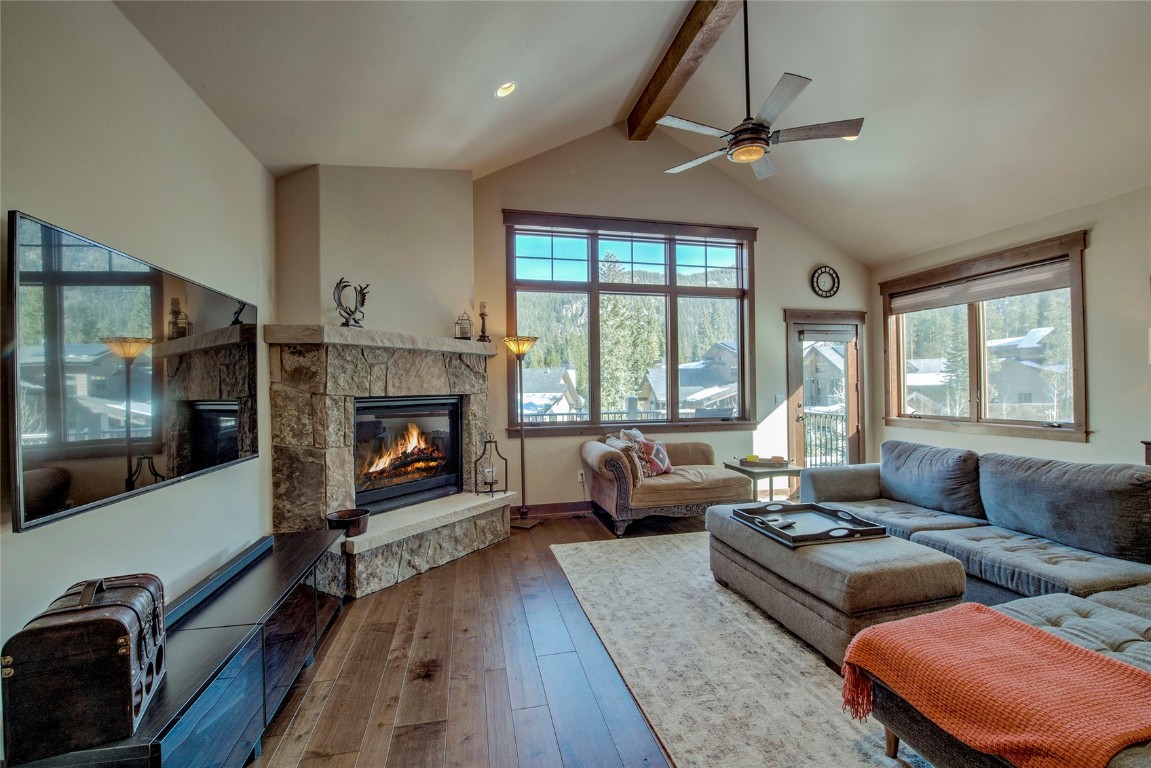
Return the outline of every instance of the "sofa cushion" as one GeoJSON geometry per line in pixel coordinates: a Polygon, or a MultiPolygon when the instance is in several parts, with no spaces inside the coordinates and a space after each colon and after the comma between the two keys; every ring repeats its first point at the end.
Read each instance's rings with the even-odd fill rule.
{"type": "Polygon", "coordinates": [[[991,525],[974,528],[917,532],[910,537],[912,541],[937,549],[959,559],[963,564],[967,573],[1025,596],[1067,592],[1083,597],[1102,591],[1123,588],[1151,582],[1151,565],[1114,558],[1066,546],[1050,540],[991,525]]]}
{"type": "Polygon", "coordinates": [[[1102,592],[1092,595],[1089,599],[1104,605],[1151,620],[1151,583],[1120,590],[1102,592]]]}
{"type": "Polygon", "coordinates": [[[632,492],[630,507],[635,508],[648,508],[705,503],[719,504],[750,501],[752,497],[752,479],[722,467],[707,465],[674,466],[670,472],[647,478],[632,492]]]}
{"type": "Polygon", "coordinates": [[[1146,670],[1151,672],[1151,619],[1135,615],[1068,594],[1050,594],[1044,596],[1025,598],[998,605],[995,609],[1022,622],[1041,628],[1068,641],[1146,670]]]}
{"type": "Polygon", "coordinates": [[[980,457],[979,485],[987,517],[994,525],[1047,538],[1066,545],[1128,560],[1151,564],[1151,467],[1127,464],[1073,463],[992,453],[980,457]]]}
{"type": "Polygon", "coordinates": [[[889,440],[881,444],[880,478],[881,492],[884,497],[935,510],[977,518],[985,518],[980,496],[979,471],[979,456],[972,451],[938,447],[901,441],[889,440]]]}
{"type": "Polygon", "coordinates": [[[839,501],[829,502],[818,502],[823,506],[848,511],[867,521],[885,526],[889,535],[909,539],[913,533],[920,531],[972,527],[986,525],[986,521],[966,516],[947,513],[885,498],[876,498],[871,500],[846,502],[839,501]]]}

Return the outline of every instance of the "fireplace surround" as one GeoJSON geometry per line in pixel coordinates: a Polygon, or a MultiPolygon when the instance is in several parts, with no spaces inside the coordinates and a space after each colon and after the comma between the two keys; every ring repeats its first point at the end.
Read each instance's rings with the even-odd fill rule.
{"type": "Polygon", "coordinates": [[[273,524],[275,532],[318,529],[326,526],[325,513],[350,508],[356,505],[355,476],[356,399],[364,398],[458,397],[460,418],[459,479],[461,489],[473,489],[474,460],[488,430],[486,359],[497,354],[492,344],[333,326],[268,325],[264,327],[264,340],[269,344],[273,487],[273,524]]]}
{"type": "Polygon", "coordinates": [[[324,591],[358,598],[509,537],[509,505],[517,500],[518,494],[476,495],[473,491],[474,463],[488,433],[487,359],[497,354],[493,344],[324,325],[268,325],[262,330],[269,354],[273,480],[272,499],[274,532],[318,529],[326,526],[325,514],[356,505],[356,400],[386,398],[409,400],[448,398],[459,402],[459,483],[463,491],[372,515],[365,534],[338,542],[318,565],[317,582],[324,591]]]}

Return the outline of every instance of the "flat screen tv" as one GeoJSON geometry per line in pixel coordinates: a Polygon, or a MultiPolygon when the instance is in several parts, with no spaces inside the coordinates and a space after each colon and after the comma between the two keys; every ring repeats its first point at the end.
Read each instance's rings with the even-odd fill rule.
{"type": "Polygon", "coordinates": [[[19,211],[9,211],[3,330],[3,369],[7,459],[13,531],[25,530],[251,459],[257,455],[256,336],[257,308],[252,304],[204,286],[19,211]]]}

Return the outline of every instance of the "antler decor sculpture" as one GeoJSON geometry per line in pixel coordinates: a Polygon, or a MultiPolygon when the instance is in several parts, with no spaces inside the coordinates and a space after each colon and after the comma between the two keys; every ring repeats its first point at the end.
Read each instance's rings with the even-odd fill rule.
{"type": "Polygon", "coordinates": [[[334,287],[333,298],[339,313],[344,319],[342,327],[362,328],[361,320],[364,316],[363,307],[366,301],[369,284],[360,285],[355,287],[355,304],[352,309],[343,303],[342,297],[345,289],[352,286],[342,276],[334,287]]]}

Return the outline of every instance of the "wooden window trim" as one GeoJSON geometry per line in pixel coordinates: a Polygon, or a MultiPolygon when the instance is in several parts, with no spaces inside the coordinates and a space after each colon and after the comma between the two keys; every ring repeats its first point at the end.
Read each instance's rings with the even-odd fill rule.
{"type": "MultiPolygon", "coordinates": [[[[671,403],[678,403],[678,377],[668,375],[668,421],[600,421],[599,386],[589,387],[588,405],[590,421],[536,426],[526,419],[525,436],[599,435],[605,431],[636,427],[655,433],[737,431],[756,430],[754,351],[754,246],[758,228],[721,226],[626,218],[612,218],[505,209],[506,301],[509,329],[518,329],[516,295],[522,291],[557,292],[586,292],[589,296],[589,318],[598,317],[600,296],[606,293],[650,294],[668,297],[668,333],[667,364],[669,372],[678,370],[678,331],[678,300],[683,297],[732,298],[741,301],[739,324],[741,346],[740,411],[743,417],[719,419],[680,419],[671,403]],[[743,273],[743,287],[680,286],[676,283],[674,257],[668,252],[668,282],[663,285],[620,283],[604,283],[599,280],[597,243],[601,235],[607,237],[622,235],[651,235],[668,239],[710,239],[735,240],[741,245],[736,263],[743,273]],[[573,232],[589,237],[589,278],[587,282],[533,280],[516,283],[515,234],[528,228],[556,234],[573,232]]],[[[509,355],[507,361],[508,436],[520,435],[515,382],[517,361],[509,355]]],[[[598,324],[589,322],[589,349],[600,349],[598,324]]],[[[599,359],[593,355],[589,360],[589,378],[598,383],[600,376],[599,359]]]]}
{"type": "Polygon", "coordinates": [[[1085,315],[1083,283],[1083,255],[1087,245],[1087,231],[1083,230],[996,252],[879,283],[884,319],[885,425],[959,433],[1035,438],[1072,442],[1088,442],[1085,315]],[[891,311],[892,298],[900,294],[942,286],[1005,271],[1021,269],[1059,258],[1067,258],[1069,274],[1072,379],[1074,388],[1073,421],[1069,426],[1050,427],[1034,422],[995,420],[982,417],[983,366],[977,304],[967,304],[970,395],[969,417],[925,416],[910,417],[900,412],[900,404],[905,402],[901,351],[903,347],[899,317],[891,311]]]}

